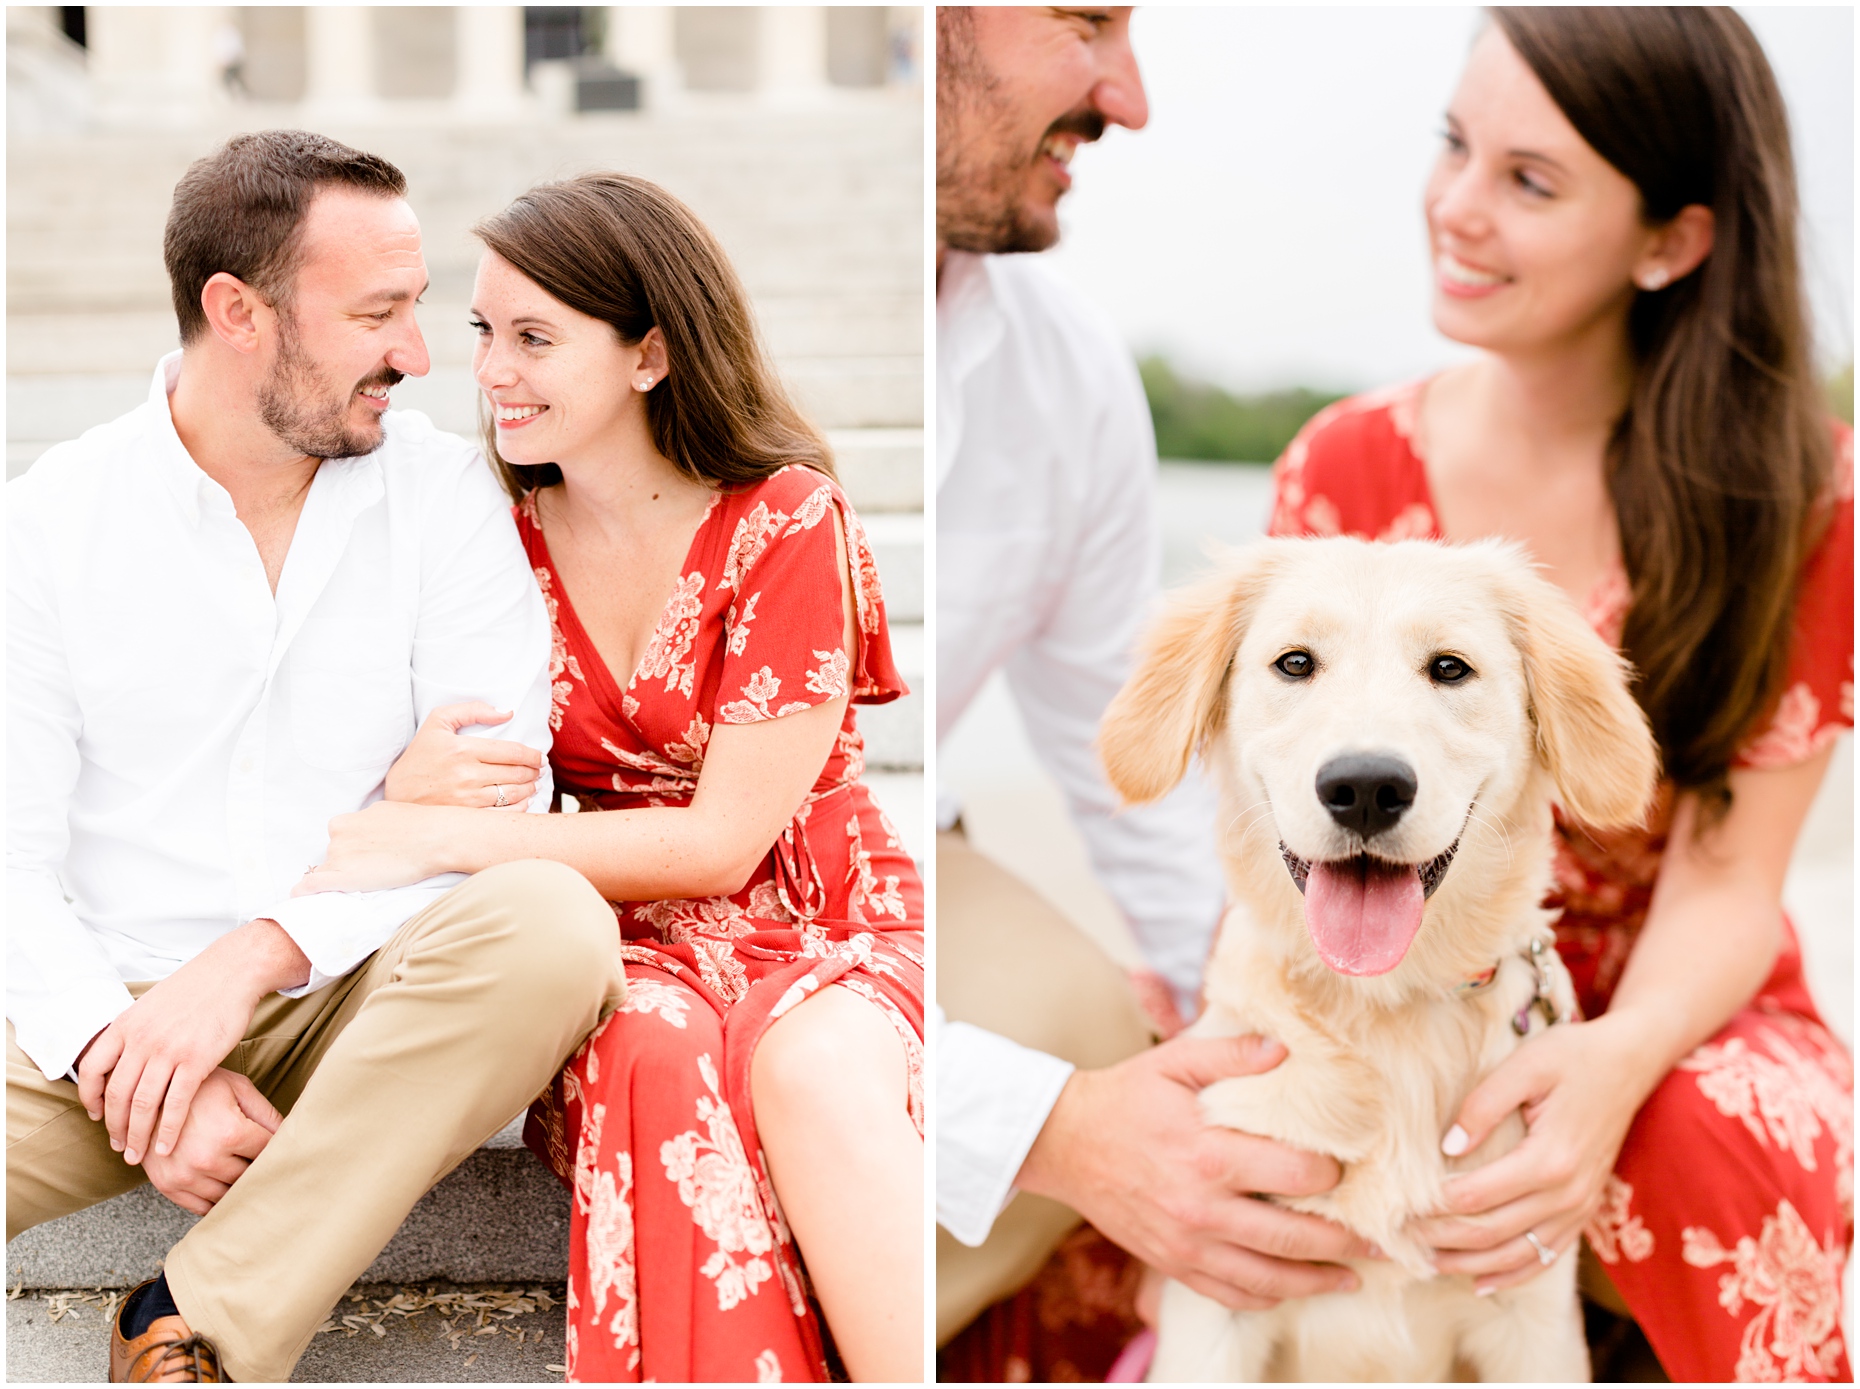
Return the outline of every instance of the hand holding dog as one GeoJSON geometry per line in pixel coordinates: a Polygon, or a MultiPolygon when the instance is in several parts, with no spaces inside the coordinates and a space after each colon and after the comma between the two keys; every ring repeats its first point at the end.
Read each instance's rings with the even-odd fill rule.
{"type": "Polygon", "coordinates": [[[1528,1133],[1516,1148],[1490,1164],[1448,1179],[1446,1214],[1413,1223],[1413,1232],[1436,1250],[1436,1265],[1442,1274],[1472,1274],[1480,1294],[1523,1283],[1544,1268],[1525,1231],[1562,1257],[1572,1249],[1603,1197],[1605,1186],[1633,1118],[1658,1077],[1640,1083],[1638,1059],[1649,1049],[1634,1040],[1632,1017],[1610,1013],[1592,1021],[1559,1025],[1535,1037],[1505,1060],[1468,1096],[1442,1147],[1450,1156],[1475,1149],[1512,1111],[1522,1109],[1528,1133]]]}
{"type": "Polygon", "coordinates": [[[1353,1289],[1358,1281],[1352,1270],[1322,1261],[1371,1256],[1371,1246],[1334,1224],[1260,1200],[1256,1194],[1309,1195],[1333,1188],[1342,1174],[1334,1160],[1205,1123],[1198,1106],[1199,1091],[1218,1080],[1272,1070],[1286,1055],[1280,1043],[1259,1037],[1205,1038],[1184,1035],[1110,1068],[1073,1073],[1019,1173],[1017,1187],[1057,1199],[1077,1210],[1110,1239],[1159,1271],[1234,1309],[1260,1310],[1284,1298],[1353,1289]]]}
{"type": "Polygon", "coordinates": [[[281,1121],[281,1115],[245,1075],[218,1067],[205,1078],[196,1093],[173,1151],[168,1156],[150,1152],[142,1163],[152,1185],[174,1203],[197,1215],[206,1215],[268,1143],[281,1121]]]}

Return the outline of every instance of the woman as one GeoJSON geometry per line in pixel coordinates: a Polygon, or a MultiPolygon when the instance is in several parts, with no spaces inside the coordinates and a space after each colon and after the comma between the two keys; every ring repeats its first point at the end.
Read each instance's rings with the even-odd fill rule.
{"type": "Polygon", "coordinates": [[[389,777],[387,801],[338,822],[315,888],[378,886],[530,856],[580,869],[615,906],[629,984],[629,1000],[595,1031],[532,1110],[525,1138],[573,1190],[568,1375],[587,1381],[825,1379],[829,1360],[807,1294],[816,1295],[847,1371],[860,1380],[921,1378],[922,891],[908,854],[860,781],[863,748],[849,704],[886,702],[906,692],[893,664],[874,562],[820,439],[786,400],[762,354],[743,294],[718,245],[685,207],[649,182],[613,173],[537,187],[476,230],[487,247],[474,290],[475,372],[491,411],[490,444],[551,617],[555,786],[576,800],[579,815],[488,815],[466,808],[523,803],[538,779],[537,757],[518,745],[455,736],[460,723],[499,717],[481,706],[437,710],[389,777]]]}
{"type": "Polygon", "coordinates": [[[1437,327],[1482,355],[1419,384],[1341,403],[1311,421],[1278,464],[1274,533],[1515,538],[1638,668],[1637,695],[1660,742],[1667,782],[1644,830],[1601,838],[1558,820],[1558,939],[1590,1020],[1554,1029],[1522,1048],[1468,1097],[1442,1147],[1458,1154],[1523,1105],[1530,1136],[1511,1154],[1453,1183],[1452,1213],[1423,1223],[1443,1273],[1472,1275],[1483,1292],[1515,1285],[1587,1239],[1595,1261],[1591,1293],[1633,1313],[1672,1380],[1851,1378],[1837,1318],[1851,1232],[1852,1059],[1816,1014],[1779,895],[1793,844],[1852,709],[1852,431],[1830,428],[1817,402],[1795,257],[1795,194],[1784,107],[1760,46],[1730,9],[1505,9],[1475,43],[1426,193],[1437,327]]]}

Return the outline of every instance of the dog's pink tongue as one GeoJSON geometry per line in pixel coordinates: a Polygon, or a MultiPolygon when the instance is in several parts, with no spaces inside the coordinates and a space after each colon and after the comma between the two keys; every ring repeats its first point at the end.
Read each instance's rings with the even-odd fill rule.
{"type": "Polygon", "coordinates": [[[1307,928],[1322,959],[1333,971],[1352,976],[1383,975],[1400,963],[1420,925],[1425,897],[1419,874],[1413,867],[1384,864],[1366,856],[1335,863],[1312,862],[1303,898],[1307,928]]]}

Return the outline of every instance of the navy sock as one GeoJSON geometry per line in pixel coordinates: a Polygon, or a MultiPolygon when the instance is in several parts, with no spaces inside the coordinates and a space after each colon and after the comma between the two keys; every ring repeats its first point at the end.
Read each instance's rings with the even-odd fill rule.
{"type": "Polygon", "coordinates": [[[145,1334],[154,1320],[166,1316],[178,1316],[179,1312],[172,1298],[164,1273],[135,1292],[124,1305],[119,1318],[121,1333],[125,1340],[133,1340],[145,1334]]]}

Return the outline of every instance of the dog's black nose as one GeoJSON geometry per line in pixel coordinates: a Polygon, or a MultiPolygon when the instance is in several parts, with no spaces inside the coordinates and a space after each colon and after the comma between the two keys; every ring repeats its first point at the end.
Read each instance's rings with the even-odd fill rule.
{"type": "Polygon", "coordinates": [[[1347,754],[1333,758],[1319,769],[1316,780],[1318,798],[1338,825],[1368,838],[1392,827],[1412,805],[1418,785],[1412,766],[1396,756],[1373,754],[1347,754]]]}

